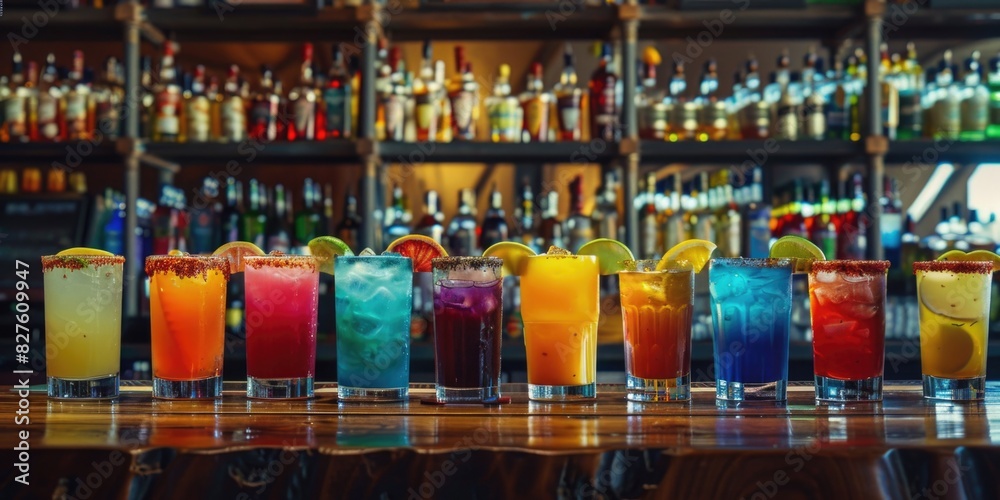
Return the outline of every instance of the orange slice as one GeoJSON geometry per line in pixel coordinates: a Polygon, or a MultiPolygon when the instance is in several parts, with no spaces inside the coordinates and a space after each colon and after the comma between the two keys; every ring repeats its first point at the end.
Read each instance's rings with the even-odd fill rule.
{"type": "Polygon", "coordinates": [[[414,272],[430,272],[432,269],[432,259],[435,258],[449,256],[444,248],[433,239],[423,235],[408,235],[399,238],[392,242],[385,251],[388,252],[394,252],[411,259],[414,272]]]}
{"type": "Polygon", "coordinates": [[[244,262],[243,258],[246,256],[265,256],[265,252],[251,242],[236,241],[225,244],[218,248],[212,255],[226,257],[230,263],[230,274],[240,273],[244,271],[244,262]]]}

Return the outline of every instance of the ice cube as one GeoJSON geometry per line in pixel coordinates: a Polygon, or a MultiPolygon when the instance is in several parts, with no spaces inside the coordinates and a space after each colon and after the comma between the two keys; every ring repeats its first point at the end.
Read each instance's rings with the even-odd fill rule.
{"type": "Polygon", "coordinates": [[[382,320],[379,316],[360,312],[356,312],[347,318],[347,324],[354,334],[365,337],[373,337],[378,335],[383,325],[382,320]]]}
{"type": "Polygon", "coordinates": [[[850,273],[846,273],[841,276],[845,282],[852,283],[867,283],[872,280],[872,276],[863,274],[855,275],[851,275],[850,273]]]}
{"type": "Polygon", "coordinates": [[[855,321],[842,321],[840,322],[823,325],[823,332],[830,335],[842,335],[851,332],[858,323],[855,321]]]}
{"type": "Polygon", "coordinates": [[[724,274],[716,276],[710,283],[710,294],[717,300],[724,300],[746,294],[749,290],[748,284],[746,278],[738,274],[733,273],[731,274],[724,274]]]}
{"type": "Polygon", "coordinates": [[[841,304],[848,300],[851,296],[852,286],[841,283],[834,283],[829,285],[817,286],[813,288],[813,293],[821,305],[825,305],[829,303],[836,304],[841,304]]]}
{"type": "Polygon", "coordinates": [[[357,255],[362,256],[374,256],[377,254],[370,248],[365,248],[357,255]]]}
{"type": "Polygon", "coordinates": [[[840,309],[850,317],[860,319],[869,319],[874,317],[878,312],[880,306],[870,303],[852,303],[843,305],[840,309]]]}
{"type": "Polygon", "coordinates": [[[372,303],[374,306],[379,307],[387,306],[396,300],[395,295],[386,287],[382,286],[377,288],[367,301],[372,303]]]}
{"type": "Polygon", "coordinates": [[[867,282],[857,282],[852,285],[845,286],[848,290],[849,295],[848,300],[855,303],[871,304],[875,300],[872,288],[867,282]]]}
{"type": "Polygon", "coordinates": [[[815,281],[822,283],[834,283],[837,279],[837,273],[828,271],[822,271],[815,273],[815,281]]]}

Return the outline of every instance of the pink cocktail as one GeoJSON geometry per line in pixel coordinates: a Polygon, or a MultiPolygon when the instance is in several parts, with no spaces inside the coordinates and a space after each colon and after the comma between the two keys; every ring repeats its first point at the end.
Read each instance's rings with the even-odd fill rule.
{"type": "Polygon", "coordinates": [[[245,257],[245,274],[247,373],[247,396],[253,398],[312,398],[315,371],[318,292],[318,261],[312,256],[269,255],[271,256],[245,257]]]}

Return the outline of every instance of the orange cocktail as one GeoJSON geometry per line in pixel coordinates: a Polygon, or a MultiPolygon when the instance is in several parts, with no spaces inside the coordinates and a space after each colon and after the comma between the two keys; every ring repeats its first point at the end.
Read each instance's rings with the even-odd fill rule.
{"type": "Polygon", "coordinates": [[[524,333],[530,398],[543,400],[588,398],[596,396],[596,361],[597,327],[599,315],[599,270],[597,257],[580,255],[538,255],[527,257],[521,275],[522,316],[524,324],[524,333]]]}
{"type": "Polygon", "coordinates": [[[146,259],[146,271],[150,278],[150,300],[153,396],[163,398],[213,398],[221,396],[226,288],[230,271],[229,260],[220,257],[170,256],[151,256],[146,259]]]}

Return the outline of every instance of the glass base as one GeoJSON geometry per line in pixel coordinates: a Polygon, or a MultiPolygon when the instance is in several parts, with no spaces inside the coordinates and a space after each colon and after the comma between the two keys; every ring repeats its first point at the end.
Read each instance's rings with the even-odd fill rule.
{"type": "Polygon", "coordinates": [[[222,396],[222,377],[218,376],[204,379],[185,381],[180,381],[161,379],[153,376],[153,397],[163,399],[214,399],[222,396]]]}
{"type": "Polygon", "coordinates": [[[314,397],[314,377],[273,379],[256,378],[247,376],[247,397],[258,399],[305,399],[314,397]]]}
{"type": "Polygon", "coordinates": [[[691,400],[690,387],[690,376],[686,375],[681,377],[669,379],[646,379],[627,374],[626,399],[630,401],[645,402],[663,402],[686,401],[691,400]]]}
{"type": "Polygon", "coordinates": [[[338,386],[338,400],[343,401],[370,402],[384,402],[403,401],[408,398],[408,388],[361,388],[338,386]]]}
{"type": "Polygon", "coordinates": [[[436,386],[436,398],[438,402],[445,403],[460,403],[464,402],[473,403],[489,402],[497,400],[500,395],[499,386],[494,386],[474,388],[452,388],[436,386]]]}
{"type": "Polygon", "coordinates": [[[816,375],[815,380],[816,399],[823,401],[882,401],[882,395],[883,381],[882,376],[859,380],[842,380],[816,375]]]}
{"type": "Polygon", "coordinates": [[[53,377],[47,377],[47,393],[50,398],[83,399],[110,399],[119,397],[119,374],[87,379],[68,379],[53,377]]]}
{"type": "Polygon", "coordinates": [[[564,401],[587,400],[596,398],[596,383],[569,386],[557,385],[538,385],[529,383],[529,400],[552,401],[564,401]]]}
{"type": "Polygon", "coordinates": [[[750,383],[732,382],[719,379],[716,383],[716,395],[718,400],[739,401],[759,401],[763,402],[786,401],[787,380],[780,380],[772,382],[760,383],[750,383]]]}
{"type": "Polygon", "coordinates": [[[925,398],[934,399],[958,401],[967,400],[983,400],[986,388],[985,383],[986,377],[981,377],[966,379],[953,379],[941,378],[928,375],[923,375],[923,394],[925,398]]]}

